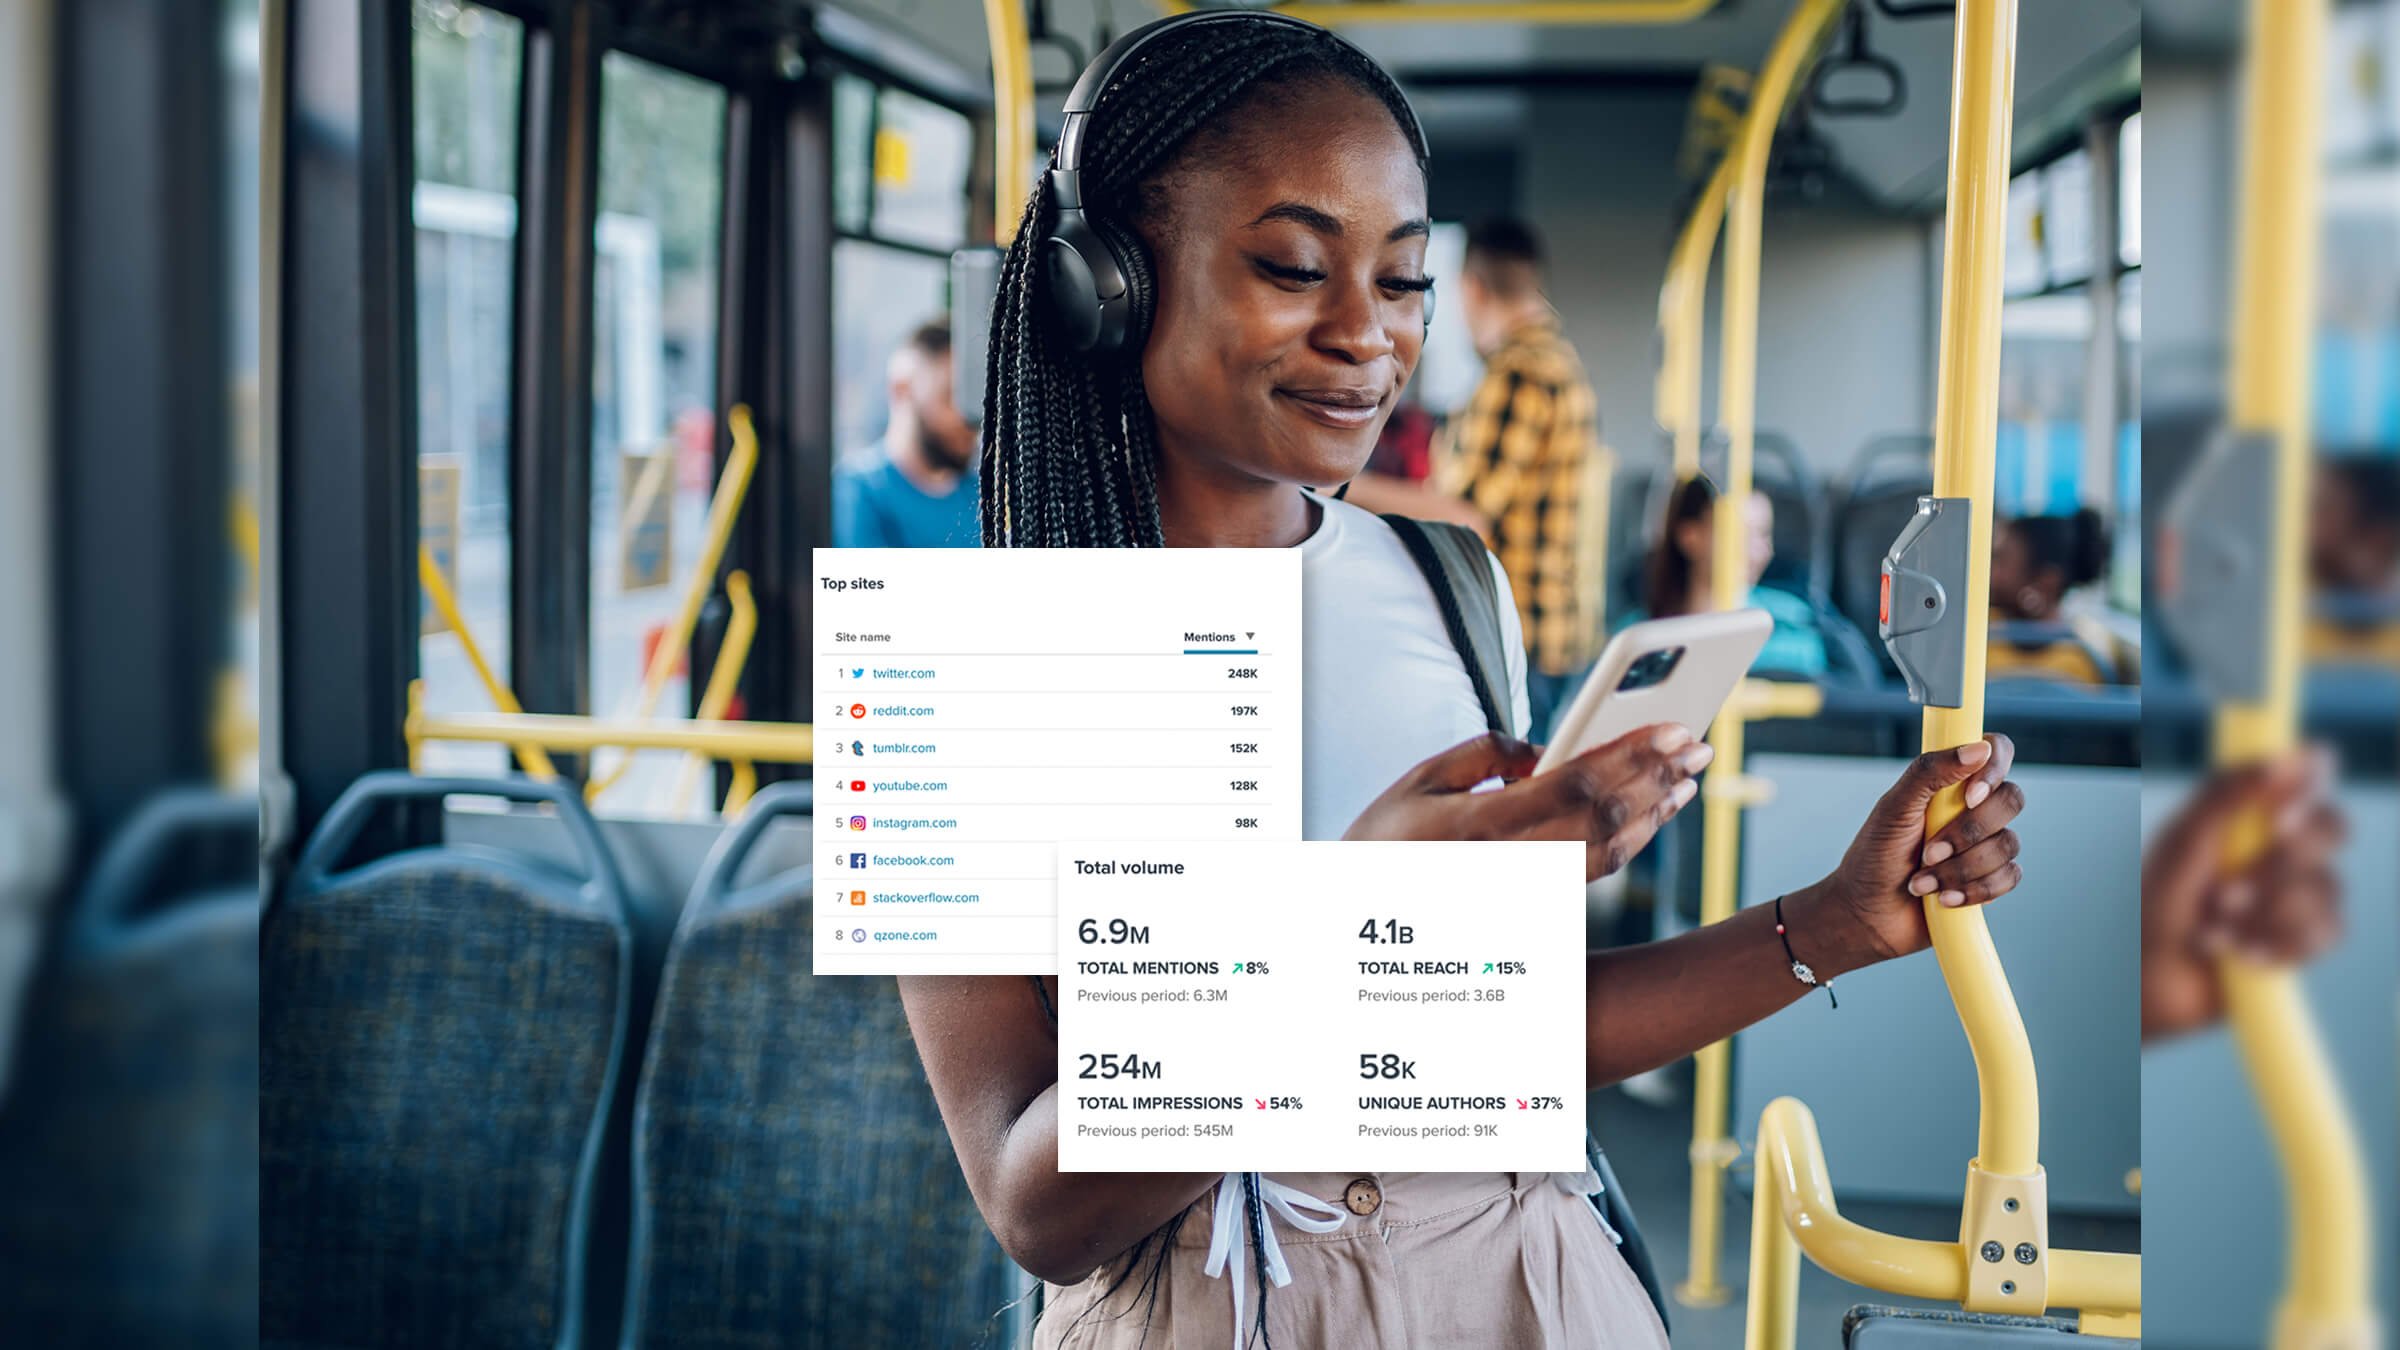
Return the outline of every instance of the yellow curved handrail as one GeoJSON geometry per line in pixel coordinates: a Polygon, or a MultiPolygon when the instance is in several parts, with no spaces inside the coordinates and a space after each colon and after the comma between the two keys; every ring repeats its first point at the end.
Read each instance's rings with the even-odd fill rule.
{"type": "MultiPolygon", "coordinates": [[[[1488,3],[1465,0],[1368,0],[1362,3],[1296,3],[1273,6],[1275,11],[1329,28],[1353,24],[1443,24],[1508,23],[1598,26],[1643,26],[1679,24],[1703,17],[1720,6],[1723,0],[1492,0],[1488,3]]],[[[1187,0],[1166,0],[1164,7],[1172,14],[1198,8],[1187,0]]]]}
{"type": "MultiPolygon", "coordinates": [[[[2086,1334],[2127,1337],[2140,1331],[2140,1257],[2058,1250],[2049,1247],[2046,1178],[2039,1162],[2038,1083],[2024,1027],[1980,908],[1946,909],[1927,896],[1923,902],[1933,944],[1976,1062],[1980,1094],[1979,1151],[1969,1162],[1957,1244],[1893,1238],[1843,1220],[1835,1207],[1812,1117],[1796,1099],[1778,1099],[1762,1114],[1758,1144],[1748,1345],[1751,1350],[1787,1350],[1793,1344],[1799,1250],[1836,1275],[1878,1289],[1959,1303],[1969,1310],[2035,1314],[2054,1307],[2080,1309],[2086,1334]]],[[[1957,6],[1936,421],[1935,494],[1972,503],[1964,613],[1978,616],[1987,609],[1999,341],[2000,280],[2013,101],[2015,0],[1961,0],[1957,6]]],[[[1965,745],[1981,737],[1986,658],[1984,625],[1968,623],[1962,707],[1924,709],[1923,745],[1930,751],[1965,745]]],[[[1961,788],[1940,792],[1926,815],[1929,836],[1964,809],[1961,788]]]]}
{"type": "MultiPolygon", "coordinates": [[[[507,685],[499,680],[486,660],[429,547],[420,542],[418,557],[419,583],[451,632],[455,634],[467,659],[497,710],[509,714],[522,713],[522,706],[507,685]]],[[[556,777],[555,767],[540,746],[529,743],[513,743],[514,756],[529,775],[546,782],[556,777]]]]}
{"type": "MultiPolygon", "coordinates": [[[[748,406],[736,403],[729,411],[728,423],[732,446],[712,500],[701,551],[673,626],[653,650],[644,678],[636,716],[652,717],[678,659],[687,650],[703,604],[715,584],[718,569],[754,473],[760,451],[748,406]]],[[[594,802],[628,771],[631,761],[630,746],[627,752],[607,774],[593,778],[585,787],[586,802],[594,802]]]]}
{"type": "MultiPolygon", "coordinates": [[[[2320,229],[2322,80],[2328,13],[2324,0],[2252,0],[2229,378],[2228,416],[2233,430],[2274,436],[2276,468],[2265,696],[2256,703],[2222,705],[2215,718],[2213,757],[2221,767],[2243,767],[2296,746],[2305,585],[2304,544],[2320,229]]],[[[2226,961],[2222,971],[2229,1025],[2284,1173],[2288,1212],[2286,1289],[2273,1320],[2273,1344],[2280,1349],[2378,1344],[2368,1176],[2349,1110],[2295,972],[2226,961]]],[[[2258,816],[2241,822],[2227,846],[2227,867],[2245,867],[2269,846],[2269,824],[2258,816]]]]}
{"type": "Polygon", "coordinates": [[[1739,168],[1736,155],[1728,152],[1718,161],[1677,238],[1661,289],[1658,320],[1663,343],[1655,398],[1655,420],[1671,434],[1673,477],[1679,483],[1699,474],[1702,433],[1701,364],[1708,274],[1725,215],[1728,192],[1739,168]]]}
{"type": "MultiPolygon", "coordinates": [[[[1673,389],[1682,403],[1677,424],[1679,468],[1688,439],[1690,468],[1698,471],[1699,313],[1706,288],[1708,248],[1718,229],[1709,217],[1722,216],[1726,238],[1722,303],[1719,414],[1728,436],[1728,466],[1719,499],[1746,502],[1751,492],[1763,190],[1774,134],[1801,76],[1845,6],[1843,0],[1797,0],[1761,65],[1738,136],[1713,175],[1677,249],[1677,333],[1687,349],[1673,389]]],[[[1690,1267],[1677,1296],[1695,1307],[1722,1303],[1730,1294],[1719,1278],[1724,1168],[1739,1152],[1728,1132],[1729,1045],[1721,1040],[1696,1054],[1691,1159],[1690,1267]]],[[[1760,787],[1742,774],[1747,698],[1723,708],[1709,732],[1717,789],[1703,795],[1701,924],[1720,922],[1734,913],[1742,810],[1760,799],[1760,787]]],[[[1747,534],[1738,511],[1716,512],[1711,553],[1711,608],[1728,611],[1747,600],[1747,534]]]]}
{"type": "MultiPolygon", "coordinates": [[[[1966,1244],[1904,1238],[1875,1231],[1843,1218],[1838,1211],[1812,1113],[1799,1100],[1785,1096],[1770,1103],[1762,1114],[1757,1143],[1751,1254],[1752,1295],[1745,1337],[1749,1350],[1789,1350],[1794,1345],[1799,1255],[1804,1252],[1821,1268],[1852,1283],[1898,1295],[1945,1302],[1963,1302],[1968,1298],[1971,1255],[1966,1244]]],[[[2050,1306],[2082,1309],[2089,1320],[2138,1312],[2140,1305],[2140,1257],[2126,1254],[2051,1249],[2047,1255],[2050,1306]]]]}

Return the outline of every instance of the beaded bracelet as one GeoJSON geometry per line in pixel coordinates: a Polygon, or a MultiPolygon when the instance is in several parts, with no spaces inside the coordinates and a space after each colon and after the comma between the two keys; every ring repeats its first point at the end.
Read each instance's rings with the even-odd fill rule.
{"type": "Polygon", "coordinates": [[[1775,930],[1783,946],[1792,971],[1796,978],[1804,984],[1826,989],[1831,1007],[1838,1009],[1838,1002],[1833,993],[1829,981],[1820,982],[1810,966],[1797,958],[1789,942],[1781,906],[1783,897],[1778,896],[1775,901],[1775,930]]]}

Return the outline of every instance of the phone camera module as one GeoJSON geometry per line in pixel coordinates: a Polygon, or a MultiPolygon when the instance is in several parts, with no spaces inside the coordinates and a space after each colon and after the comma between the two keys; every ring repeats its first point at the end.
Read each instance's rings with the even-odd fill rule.
{"type": "Polygon", "coordinates": [[[1686,648],[1677,646],[1647,653],[1633,661],[1616,687],[1618,693],[1632,692],[1662,684],[1677,666],[1685,653],[1686,648]]]}

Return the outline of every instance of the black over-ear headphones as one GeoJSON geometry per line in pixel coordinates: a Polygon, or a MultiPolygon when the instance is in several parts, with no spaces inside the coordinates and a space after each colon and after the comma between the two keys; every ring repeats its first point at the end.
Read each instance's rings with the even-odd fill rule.
{"type": "MultiPolygon", "coordinates": [[[[1316,25],[1270,10],[1194,10],[1152,22],[1125,34],[1097,56],[1067,96],[1053,167],[1043,174],[1042,189],[1055,211],[1056,222],[1038,247],[1042,286],[1056,330],[1074,353],[1096,355],[1139,350],[1146,337],[1156,295],[1147,253],[1129,228],[1086,211],[1080,178],[1089,119],[1102,93],[1145,45],[1170,33],[1207,23],[1274,23],[1323,34],[1357,51],[1354,44],[1316,25]]],[[[1421,128],[1403,96],[1404,131],[1420,151],[1426,144],[1421,128]]],[[[1423,311],[1428,329],[1433,315],[1433,292],[1424,293],[1423,311]]]]}

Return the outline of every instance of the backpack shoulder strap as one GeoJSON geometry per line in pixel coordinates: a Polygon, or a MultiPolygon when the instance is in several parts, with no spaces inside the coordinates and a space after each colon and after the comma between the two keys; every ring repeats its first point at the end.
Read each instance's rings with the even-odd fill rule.
{"type": "Polygon", "coordinates": [[[1446,630],[1467,671],[1490,730],[1506,735],[1515,735],[1513,691],[1508,681],[1504,631],[1499,609],[1502,600],[1492,572],[1491,556],[1476,532],[1454,524],[1424,521],[1389,513],[1380,517],[1393,528],[1433,591],[1446,630]]]}

